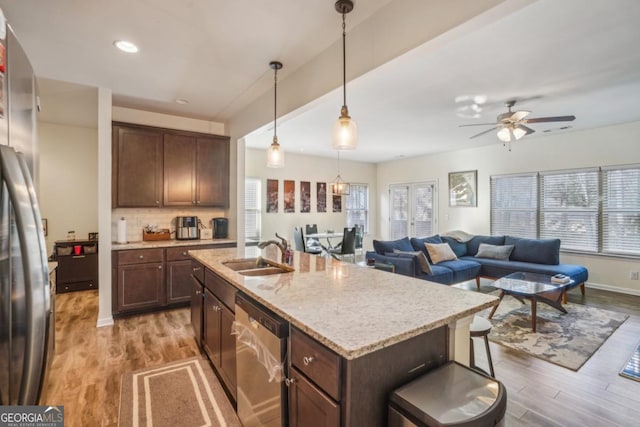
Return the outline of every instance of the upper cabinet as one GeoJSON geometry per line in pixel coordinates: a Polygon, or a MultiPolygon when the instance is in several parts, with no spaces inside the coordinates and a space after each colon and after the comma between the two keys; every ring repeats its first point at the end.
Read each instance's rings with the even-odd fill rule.
{"type": "Polygon", "coordinates": [[[152,128],[118,123],[113,125],[113,149],[114,153],[113,168],[113,207],[120,207],[180,207],[189,206],[225,208],[229,206],[229,137],[152,128]],[[156,179],[150,179],[151,169],[156,179]],[[149,140],[153,134],[153,145],[149,140]],[[139,165],[143,159],[146,163],[139,165]]]}

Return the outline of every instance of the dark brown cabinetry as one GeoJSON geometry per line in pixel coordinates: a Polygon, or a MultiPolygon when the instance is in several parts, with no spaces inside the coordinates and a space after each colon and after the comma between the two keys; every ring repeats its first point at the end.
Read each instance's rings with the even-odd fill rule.
{"type": "Polygon", "coordinates": [[[317,387],[294,368],[290,371],[291,384],[289,388],[289,422],[291,426],[311,426],[334,427],[340,426],[340,406],[326,395],[317,387]]]}
{"type": "Polygon", "coordinates": [[[192,267],[190,258],[188,254],[188,250],[207,249],[236,246],[234,244],[222,245],[197,245],[147,249],[120,250],[112,252],[113,273],[112,286],[112,310],[114,314],[124,314],[183,305],[187,305],[191,302],[194,284],[192,277],[192,267]]]}
{"type": "Polygon", "coordinates": [[[142,249],[139,250],[116,251],[115,263],[116,280],[114,280],[115,290],[113,297],[113,312],[120,313],[138,311],[162,306],[165,298],[164,249],[142,249]]]}
{"type": "Polygon", "coordinates": [[[229,138],[227,137],[140,126],[113,122],[113,207],[149,207],[174,206],[229,207],[229,138]]]}
{"type": "Polygon", "coordinates": [[[199,348],[202,348],[203,314],[204,292],[204,268],[201,264],[194,260],[191,260],[191,269],[192,273],[191,278],[192,285],[191,302],[191,322],[195,337],[199,348]]]}
{"type": "Polygon", "coordinates": [[[90,241],[55,241],[55,251],[58,264],[56,271],[57,293],[94,289],[98,289],[98,253],[97,255],[98,242],[94,240],[90,241]]]}
{"type": "Polygon", "coordinates": [[[235,341],[235,336],[231,334],[232,330],[232,324],[235,318],[235,300],[236,288],[209,270],[205,270],[205,279],[204,300],[202,309],[203,317],[202,347],[214,366],[227,391],[235,401],[237,391],[235,341]]]}
{"type": "Polygon", "coordinates": [[[112,206],[117,207],[160,207],[162,199],[163,170],[162,165],[163,135],[161,131],[142,127],[112,126],[112,157],[113,170],[112,175],[112,206]]]}

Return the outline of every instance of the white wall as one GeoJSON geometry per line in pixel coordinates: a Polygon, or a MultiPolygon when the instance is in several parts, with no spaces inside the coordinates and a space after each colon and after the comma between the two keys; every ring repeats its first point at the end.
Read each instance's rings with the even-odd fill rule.
{"type": "MultiPolygon", "coordinates": [[[[346,213],[345,198],[341,199],[343,204],[341,213],[332,213],[331,197],[327,197],[327,213],[318,213],[316,209],[317,196],[316,191],[316,182],[322,182],[329,183],[336,178],[338,168],[337,156],[335,159],[303,155],[287,152],[285,156],[285,167],[276,169],[266,167],[266,150],[246,149],[245,154],[245,173],[246,177],[261,178],[262,184],[262,240],[274,239],[276,232],[292,241],[293,236],[292,231],[295,226],[303,226],[307,224],[317,224],[320,232],[329,229],[340,231],[346,226],[346,213]],[[266,179],[277,179],[279,183],[279,213],[266,213],[266,179]],[[294,180],[296,192],[295,213],[284,213],[283,180],[294,180]],[[307,181],[311,183],[311,213],[300,213],[300,181],[307,181]]],[[[376,165],[365,163],[340,160],[340,171],[343,179],[351,183],[362,183],[369,184],[370,198],[370,227],[374,227],[376,221],[374,196],[377,192],[375,183],[376,179],[376,165]]],[[[363,244],[365,248],[370,244],[370,239],[366,236],[363,244]]]]}
{"type": "MultiPolygon", "coordinates": [[[[640,145],[638,139],[640,132],[640,121],[586,131],[579,131],[546,136],[528,137],[512,145],[511,153],[499,143],[471,149],[401,160],[379,164],[377,176],[378,226],[375,234],[383,239],[388,237],[388,188],[390,184],[436,180],[439,184],[439,232],[460,229],[476,234],[490,234],[490,176],[501,174],[640,163],[640,145]],[[474,208],[452,208],[448,206],[447,192],[448,172],[478,170],[478,206],[474,208]]],[[[640,260],[611,257],[562,253],[561,262],[585,265],[589,270],[589,285],[604,288],[612,287],[629,293],[640,294],[640,282],[629,279],[629,271],[640,271],[640,260]]]]}
{"type": "Polygon", "coordinates": [[[48,225],[47,247],[50,252],[55,240],[66,240],[68,231],[74,230],[77,239],[88,239],[88,232],[98,232],[98,179],[97,175],[98,161],[98,146],[97,129],[40,122],[39,127],[40,151],[40,190],[39,199],[42,217],[47,219],[48,225]]]}

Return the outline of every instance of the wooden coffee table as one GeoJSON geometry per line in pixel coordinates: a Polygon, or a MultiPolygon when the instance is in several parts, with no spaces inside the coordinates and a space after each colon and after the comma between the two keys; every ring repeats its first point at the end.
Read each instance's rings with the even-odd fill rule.
{"type": "MultiPolygon", "coordinates": [[[[516,272],[501,278],[495,281],[492,286],[500,290],[500,302],[505,295],[510,295],[517,299],[524,304],[526,299],[531,301],[531,320],[533,332],[536,332],[536,327],[537,303],[541,302],[555,308],[564,313],[568,313],[561,303],[562,296],[564,292],[575,284],[574,280],[561,284],[551,282],[551,276],[539,274],[523,272],[516,272]]],[[[494,306],[489,316],[489,320],[493,316],[499,304],[494,306]]]]}

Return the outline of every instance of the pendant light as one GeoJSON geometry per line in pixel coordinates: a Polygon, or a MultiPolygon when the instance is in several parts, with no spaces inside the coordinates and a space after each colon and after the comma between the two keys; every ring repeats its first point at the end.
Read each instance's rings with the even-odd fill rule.
{"type": "Polygon", "coordinates": [[[273,141],[267,151],[267,167],[274,168],[280,168],[284,167],[284,152],[278,141],[276,130],[277,120],[277,73],[283,66],[282,62],[273,61],[269,63],[270,68],[274,70],[274,123],[273,128],[274,132],[273,141]]]}
{"type": "Polygon", "coordinates": [[[355,4],[350,0],[338,0],[335,4],[335,10],[342,15],[343,66],[343,104],[340,116],[333,129],[333,142],[332,147],[336,150],[352,150],[357,148],[357,127],[355,123],[350,117],[346,103],[346,30],[345,15],[353,10],[355,4]]]}
{"type": "Polygon", "coordinates": [[[340,151],[338,151],[338,172],[337,176],[334,180],[330,185],[331,191],[334,195],[338,195],[343,196],[349,194],[350,184],[342,180],[340,173],[340,151]]]}

